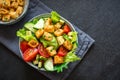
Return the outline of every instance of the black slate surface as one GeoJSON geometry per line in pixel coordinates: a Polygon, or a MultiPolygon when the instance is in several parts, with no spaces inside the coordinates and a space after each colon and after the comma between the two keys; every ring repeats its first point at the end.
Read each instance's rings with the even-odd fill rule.
{"type": "MultiPolygon", "coordinates": [[[[120,55],[120,37],[119,39],[120,31],[120,26],[119,28],[120,22],[120,17],[119,19],[120,13],[120,1],[118,0],[94,0],[90,1],[86,0],[74,0],[76,1],[70,0],[41,0],[42,2],[46,4],[51,8],[57,11],[74,24],[81,27],[79,28],[81,29],[94,38],[96,41],[95,45],[92,48],[87,54],[82,61],[71,74],[67,79],[68,80],[120,80],[120,55]],[[69,14],[66,13],[68,12],[69,14]]],[[[15,80],[13,79],[20,80],[34,80],[32,79],[38,80],[42,79],[43,80],[48,80],[46,77],[37,72],[17,58],[13,55],[11,55],[12,53],[1,44],[0,45],[0,72],[1,70],[0,76],[0,80],[15,80]],[[24,71],[27,73],[22,73],[24,71]]]]}

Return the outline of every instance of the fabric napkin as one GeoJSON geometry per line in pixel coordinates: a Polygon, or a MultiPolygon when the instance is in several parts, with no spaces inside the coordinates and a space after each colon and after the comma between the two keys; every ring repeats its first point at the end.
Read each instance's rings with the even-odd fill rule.
{"type": "MultiPolygon", "coordinates": [[[[24,23],[28,21],[30,19],[35,16],[43,13],[47,13],[52,11],[52,9],[48,8],[48,7],[38,0],[31,0],[30,3],[28,11],[23,19],[17,23],[12,25],[6,26],[0,25],[0,42],[9,49],[15,54],[21,58],[21,56],[19,50],[19,45],[18,43],[19,39],[16,35],[16,31],[21,28],[23,27],[24,23]]],[[[78,41],[79,45],[77,50],[76,53],[81,59],[82,59],[88,50],[95,41],[94,39],[93,39],[88,35],[84,32],[74,25],[75,28],[78,33],[78,41]]],[[[57,80],[65,80],[73,70],[80,61],[75,61],[77,62],[70,63],[68,67],[68,69],[64,70],[62,73],[52,72],[38,71],[43,74],[47,77],[52,80],[52,79],[57,80]]]]}

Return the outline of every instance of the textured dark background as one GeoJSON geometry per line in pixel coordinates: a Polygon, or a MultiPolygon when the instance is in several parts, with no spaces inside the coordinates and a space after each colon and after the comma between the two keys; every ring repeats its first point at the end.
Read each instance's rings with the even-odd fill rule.
{"type": "MultiPolygon", "coordinates": [[[[89,51],[88,51],[86,56],[84,58],[80,63],[80,64],[76,66],[76,68],[70,75],[67,79],[68,80],[120,80],[120,0],[41,0],[42,2],[52,9],[56,11],[62,15],[64,17],[77,26],[88,34],[93,38],[96,40],[95,45],[93,45],[89,51]]],[[[46,77],[41,74],[36,70],[29,66],[10,51],[5,47],[1,44],[0,45],[0,80],[48,80],[46,77]]]]}

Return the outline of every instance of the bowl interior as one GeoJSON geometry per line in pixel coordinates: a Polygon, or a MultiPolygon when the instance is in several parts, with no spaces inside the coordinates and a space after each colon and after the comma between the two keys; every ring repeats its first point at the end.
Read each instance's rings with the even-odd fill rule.
{"type": "MultiPolygon", "coordinates": [[[[51,14],[49,13],[43,13],[45,14],[41,14],[39,15],[34,17],[27,22],[29,22],[36,18],[40,19],[41,18],[46,18],[51,16],[51,14]]],[[[61,16],[60,17],[61,19],[65,21],[66,24],[70,27],[72,31],[76,31],[72,24],[67,20],[61,16]]],[[[27,62],[28,64],[36,69],[38,69],[38,67],[34,65],[30,62],[27,62]]],[[[21,39],[19,39],[19,50],[20,48],[20,43],[21,39]]],[[[22,58],[23,56],[23,54],[21,50],[20,51],[22,58]]],[[[45,69],[43,68],[39,69],[45,71],[45,69]]],[[[78,43],[78,39],[77,37],[77,41],[78,43]]]]}
{"type": "Polygon", "coordinates": [[[4,22],[0,20],[0,24],[3,25],[10,25],[15,23],[21,20],[25,15],[28,9],[29,4],[29,0],[23,0],[25,1],[24,8],[22,13],[19,17],[15,19],[11,19],[10,21],[6,22],[4,22]]]}

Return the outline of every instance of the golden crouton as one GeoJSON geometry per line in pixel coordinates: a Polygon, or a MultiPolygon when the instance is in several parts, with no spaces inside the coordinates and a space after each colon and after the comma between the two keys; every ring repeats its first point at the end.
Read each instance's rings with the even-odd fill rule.
{"type": "Polygon", "coordinates": [[[64,40],[63,36],[59,36],[58,35],[57,40],[60,46],[61,45],[63,44],[65,40],[64,40]]]}
{"type": "Polygon", "coordinates": [[[64,58],[60,56],[56,55],[54,57],[54,64],[60,64],[64,62],[64,58]]]}
{"type": "Polygon", "coordinates": [[[28,44],[29,46],[34,48],[38,46],[40,44],[35,40],[33,39],[29,41],[28,44]]]}
{"type": "Polygon", "coordinates": [[[19,15],[23,12],[23,7],[19,6],[18,7],[16,11],[19,15]]]}
{"type": "Polygon", "coordinates": [[[9,12],[11,18],[15,19],[16,18],[19,16],[17,12],[11,11],[10,10],[10,14],[9,12]]]}
{"type": "Polygon", "coordinates": [[[9,12],[7,9],[1,8],[0,9],[0,14],[8,14],[9,12]]]}
{"type": "Polygon", "coordinates": [[[47,32],[44,32],[43,36],[44,38],[45,39],[49,41],[53,39],[53,35],[47,32]]]}
{"type": "Polygon", "coordinates": [[[50,56],[53,56],[57,53],[56,50],[53,49],[53,46],[50,46],[46,48],[47,51],[50,56]]]}
{"type": "Polygon", "coordinates": [[[45,22],[45,24],[46,26],[51,25],[52,21],[51,18],[48,18],[45,22]]]}
{"type": "Polygon", "coordinates": [[[18,7],[18,3],[16,2],[12,2],[11,5],[11,7],[16,8],[18,7]]]}
{"type": "Polygon", "coordinates": [[[73,46],[71,42],[67,40],[63,43],[63,45],[66,49],[71,50],[73,46]]]}
{"type": "Polygon", "coordinates": [[[60,29],[62,25],[61,23],[57,23],[53,26],[55,26],[55,30],[60,29]]]}
{"type": "Polygon", "coordinates": [[[35,34],[38,39],[43,35],[44,31],[43,29],[40,29],[36,31],[35,34]]]}
{"type": "Polygon", "coordinates": [[[52,25],[45,25],[44,28],[45,31],[48,32],[54,32],[54,26],[52,25]]]}
{"type": "Polygon", "coordinates": [[[3,21],[9,21],[10,19],[10,15],[9,14],[7,15],[3,15],[2,20],[3,21]]]}
{"type": "Polygon", "coordinates": [[[55,31],[54,34],[56,36],[61,36],[63,34],[63,30],[61,29],[59,29],[55,31]]]}

